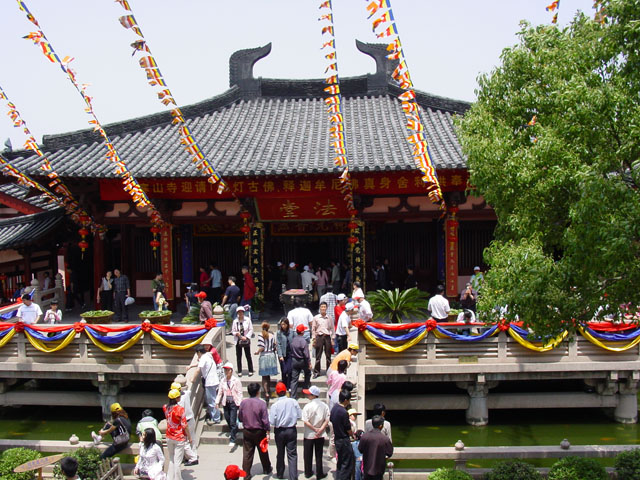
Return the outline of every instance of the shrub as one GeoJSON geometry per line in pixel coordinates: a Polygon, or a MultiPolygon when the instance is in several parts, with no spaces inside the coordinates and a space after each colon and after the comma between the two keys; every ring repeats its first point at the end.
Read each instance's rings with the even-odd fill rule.
{"type": "Polygon", "coordinates": [[[21,473],[14,473],[13,469],[18,466],[29,461],[39,458],[42,456],[39,452],[24,448],[14,448],[4,451],[0,456],[0,478],[3,480],[31,480],[35,479],[37,475],[37,471],[33,471],[21,473]]]}
{"type": "Polygon", "coordinates": [[[428,480],[472,480],[472,478],[469,474],[465,472],[460,470],[456,470],[449,468],[439,468],[428,476],[428,480]]]}
{"type": "Polygon", "coordinates": [[[548,475],[548,480],[606,480],[609,478],[603,466],[599,464],[596,460],[590,458],[570,457],[565,457],[556,462],[551,468],[548,475]]]}
{"type": "MultiPolygon", "coordinates": [[[[100,456],[101,451],[94,447],[88,448],[79,448],[67,455],[77,459],[78,463],[78,467],[77,476],[84,480],[94,480],[98,478],[98,469],[101,462],[100,456]]],[[[61,471],[59,463],[57,463],[54,468],[54,478],[59,479],[64,478],[61,471]]]]}
{"type": "Polygon", "coordinates": [[[532,465],[518,460],[513,460],[500,463],[494,466],[491,472],[486,475],[486,480],[542,480],[542,477],[532,465]]]}
{"type": "Polygon", "coordinates": [[[403,318],[416,317],[424,317],[428,315],[427,308],[429,297],[426,293],[414,288],[410,289],[401,291],[399,289],[391,290],[380,290],[368,293],[367,297],[369,301],[376,320],[386,320],[392,323],[401,323],[403,318]]]}
{"type": "Polygon", "coordinates": [[[618,480],[636,480],[640,479],[640,449],[635,449],[620,453],[615,460],[615,469],[617,473],[618,480]]]}

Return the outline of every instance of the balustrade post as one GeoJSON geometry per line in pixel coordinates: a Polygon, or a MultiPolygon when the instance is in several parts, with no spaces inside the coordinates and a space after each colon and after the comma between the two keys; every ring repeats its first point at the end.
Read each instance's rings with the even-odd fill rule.
{"type": "Polygon", "coordinates": [[[618,381],[618,403],[614,411],[614,417],[615,421],[625,424],[630,424],[637,423],[638,417],[638,403],[637,399],[639,372],[635,371],[624,382],[618,381]]]}
{"type": "MultiPolygon", "coordinates": [[[[226,324],[221,330],[222,340],[215,339],[219,343],[216,347],[220,356],[225,362],[227,361],[226,346],[226,342],[224,338],[226,331],[226,324]]],[[[224,309],[220,306],[216,305],[213,310],[213,317],[217,323],[225,321],[224,313],[224,309]]]]}
{"type": "Polygon", "coordinates": [[[502,362],[506,361],[507,357],[507,337],[506,332],[500,331],[498,335],[498,360],[502,362]]]}
{"type": "Polygon", "coordinates": [[[31,282],[31,291],[33,291],[32,300],[35,304],[41,305],[42,295],[42,293],[39,282],[35,277],[31,282]]]}
{"type": "Polygon", "coordinates": [[[65,305],[66,299],[64,293],[64,289],[63,278],[61,274],[57,273],[55,276],[54,284],[55,292],[55,296],[58,300],[59,304],[59,309],[63,311],[65,310],[65,305]]]}

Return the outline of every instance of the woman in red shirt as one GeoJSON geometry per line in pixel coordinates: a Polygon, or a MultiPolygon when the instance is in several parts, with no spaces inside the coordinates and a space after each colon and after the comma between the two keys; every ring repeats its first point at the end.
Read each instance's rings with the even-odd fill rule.
{"type": "Polygon", "coordinates": [[[191,443],[191,436],[188,427],[184,408],[178,404],[181,394],[180,390],[172,389],[168,393],[169,403],[164,405],[163,408],[167,422],[166,434],[169,463],[167,478],[169,480],[182,480],[181,471],[181,466],[184,455],[184,450],[187,442],[191,443]]]}

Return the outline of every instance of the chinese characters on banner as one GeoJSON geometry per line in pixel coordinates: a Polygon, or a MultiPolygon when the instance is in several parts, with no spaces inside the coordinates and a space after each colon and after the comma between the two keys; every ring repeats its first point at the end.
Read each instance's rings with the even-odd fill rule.
{"type": "Polygon", "coordinates": [[[453,219],[449,219],[445,221],[445,254],[446,276],[446,295],[450,297],[458,297],[458,221],[453,219]]]}
{"type": "Polygon", "coordinates": [[[364,223],[360,221],[356,221],[358,224],[358,228],[352,230],[352,235],[358,239],[358,242],[353,245],[353,249],[351,249],[351,245],[348,245],[350,256],[352,272],[352,279],[361,283],[363,290],[366,288],[365,283],[366,276],[365,273],[365,228],[364,223]]]}
{"type": "Polygon", "coordinates": [[[263,268],[264,234],[264,227],[262,223],[253,223],[251,227],[250,235],[251,245],[249,252],[249,264],[250,272],[253,278],[256,289],[256,296],[260,296],[264,299],[264,272],[263,268]]]}
{"type": "Polygon", "coordinates": [[[321,197],[281,197],[259,198],[257,200],[259,215],[262,220],[275,220],[294,221],[304,219],[330,220],[338,218],[349,218],[348,210],[343,198],[337,195],[329,196],[326,195],[321,197]]]}
{"type": "MultiPolygon", "coordinates": [[[[269,198],[273,196],[284,197],[312,197],[319,199],[334,196],[338,197],[345,203],[341,193],[341,184],[339,179],[323,175],[309,177],[277,178],[274,177],[246,178],[227,179],[231,191],[239,197],[269,198]]],[[[415,172],[397,171],[399,172],[360,173],[352,175],[352,183],[355,193],[367,195],[413,194],[418,195],[427,194],[420,174],[415,172]]],[[[217,198],[222,199],[231,198],[231,192],[217,194],[217,187],[200,178],[142,179],[139,184],[153,198],[180,199],[192,200],[217,198]]],[[[466,190],[469,173],[464,170],[444,170],[437,173],[443,191],[466,190]]],[[[101,200],[118,201],[128,200],[128,195],[122,190],[121,181],[114,179],[101,179],[100,184],[101,200]]]]}
{"type": "Polygon", "coordinates": [[[174,298],[174,281],[173,270],[172,247],[172,235],[171,226],[165,225],[161,227],[160,237],[161,245],[160,249],[161,251],[161,270],[163,274],[166,286],[165,293],[166,299],[171,302],[174,298]]]}

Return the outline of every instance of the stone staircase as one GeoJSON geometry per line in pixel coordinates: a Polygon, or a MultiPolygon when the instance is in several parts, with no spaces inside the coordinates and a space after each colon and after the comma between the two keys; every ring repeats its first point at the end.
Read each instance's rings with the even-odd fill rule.
{"type": "MultiPolygon", "coordinates": [[[[220,424],[212,425],[211,426],[204,424],[202,432],[200,436],[200,445],[227,445],[229,442],[229,428],[223,416],[220,424]]],[[[311,380],[311,385],[317,386],[320,390],[320,398],[326,402],[327,383],[325,374],[311,380]]],[[[255,374],[251,378],[246,375],[240,378],[243,386],[243,392],[245,392],[248,385],[253,382],[260,382],[261,377],[255,374]]],[[[304,427],[302,420],[298,420],[297,426],[298,430],[298,445],[302,446],[303,433],[304,427]]],[[[298,400],[301,410],[309,401],[305,395],[300,395],[298,400]]],[[[274,390],[272,392],[269,407],[276,401],[277,397],[274,390]]],[[[242,429],[239,429],[236,441],[240,445],[242,438],[242,429]]],[[[272,390],[275,386],[275,383],[272,379],[272,390]]]]}

